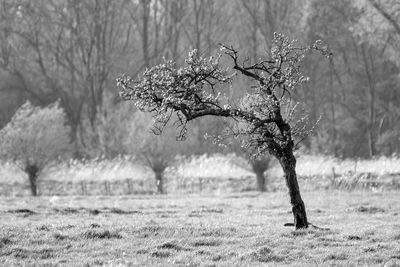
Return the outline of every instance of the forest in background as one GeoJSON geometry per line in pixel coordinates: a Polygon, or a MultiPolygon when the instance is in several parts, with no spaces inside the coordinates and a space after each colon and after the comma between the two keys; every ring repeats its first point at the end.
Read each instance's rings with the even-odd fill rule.
{"type": "MultiPolygon", "coordinates": [[[[0,8],[0,129],[5,126],[19,107],[27,100],[36,105],[45,106],[58,100],[66,115],[75,157],[94,157],[102,155],[112,158],[120,154],[132,154],[137,147],[135,141],[123,137],[134,135],[136,139],[146,143],[146,150],[161,150],[170,155],[173,148],[178,154],[211,153],[219,150],[210,142],[204,142],[204,134],[217,132],[223,125],[210,119],[197,122],[187,142],[170,147],[175,133],[149,138],[148,129],[151,118],[138,113],[131,103],[121,102],[115,80],[120,75],[126,72],[134,78],[147,68],[168,58],[182,63],[190,50],[197,49],[203,56],[210,56],[218,51],[220,43],[234,46],[252,61],[269,54],[274,32],[280,32],[302,44],[308,44],[320,39],[328,45],[333,54],[328,61],[317,57],[308,57],[303,71],[311,80],[292,96],[304,105],[312,121],[318,122],[315,132],[302,143],[301,149],[308,153],[324,154],[342,158],[389,156],[400,153],[400,131],[398,122],[400,115],[399,67],[400,61],[400,3],[394,0],[340,0],[336,1],[304,0],[261,1],[197,0],[186,1],[172,0],[120,0],[116,1],[2,0],[0,8]]],[[[234,99],[250,86],[244,81],[226,89],[226,93],[234,99]]]]}

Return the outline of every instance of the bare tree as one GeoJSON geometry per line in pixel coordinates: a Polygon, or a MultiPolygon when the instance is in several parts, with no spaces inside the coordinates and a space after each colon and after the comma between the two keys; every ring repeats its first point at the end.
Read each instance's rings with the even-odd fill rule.
{"type": "MultiPolygon", "coordinates": [[[[178,69],[171,60],[147,70],[138,82],[127,76],[118,79],[118,83],[124,90],[120,93],[125,100],[133,100],[139,109],[153,113],[155,120],[155,129],[161,132],[175,113],[180,125],[179,137],[184,138],[187,132],[187,122],[205,116],[215,116],[234,119],[237,123],[226,136],[234,136],[241,139],[245,148],[252,152],[255,157],[268,153],[276,157],[282,166],[290,196],[296,229],[309,227],[304,203],[301,196],[296,173],[296,159],[293,153],[296,143],[309,133],[309,125],[305,116],[296,121],[296,105],[291,100],[290,93],[308,80],[300,71],[302,61],[309,51],[313,49],[321,51],[324,55],[330,55],[328,51],[320,47],[319,42],[311,46],[301,47],[297,46],[286,37],[280,34],[275,34],[270,59],[265,59],[250,65],[241,62],[238,51],[231,47],[221,46],[225,56],[230,59],[236,72],[239,76],[255,81],[253,92],[247,94],[237,103],[230,103],[222,95],[221,88],[232,82],[234,74],[227,70],[220,61],[222,54],[215,57],[205,58],[201,57],[196,50],[192,51],[186,60],[186,66],[178,69]]],[[[223,134],[218,138],[224,138],[223,134]]]]}
{"type": "Polygon", "coordinates": [[[110,78],[113,73],[114,59],[121,59],[118,55],[118,49],[123,47],[124,43],[119,37],[128,25],[120,23],[124,15],[121,11],[124,2],[86,1],[82,2],[70,0],[66,1],[13,1],[3,0],[8,7],[7,12],[11,13],[5,19],[5,26],[2,30],[7,45],[3,51],[2,67],[18,77],[26,85],[25,90],[38,99],[40,103],[45,103],[48,98],[43,96],[50,95],[52,99],[59,99],[68,117],[71,127],[71,135],[74,142],[78,139],[78,134],[83,118],[88,118],[92,126],[96,117],[96,113],[102,106],[103,93],[110,84],[110,78]],[[37,80],[43,90],[32,90],[29,77],[37,80]]]}

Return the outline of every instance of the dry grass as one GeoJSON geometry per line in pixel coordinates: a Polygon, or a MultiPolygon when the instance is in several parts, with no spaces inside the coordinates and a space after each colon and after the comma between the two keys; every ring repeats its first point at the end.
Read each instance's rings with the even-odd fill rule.
{"type": "MultiPolygon", "coordinates": [[[[400,158],[395,157],[391,158],[383,157],[372,159],[363,159],[359,160],[353,159],[349,159],[341,160],[333,157],[325,156],[299,155],[297,158],[297,171],[300,176],[314,176],[318,175],[323,176],[332,174],[332,168],[334,168],[335,173],[339,175],[343,175],[350,172],[355,173],[370,173],[378,175],[395,174],[400,174],[400,158]]],[[[282,169],[277,165],[269,170],[270,175],[278,177],[282,176],[282,169]]]]}
{"type": "MultiPolygon", "coordinates": [[[[149,169],[142,166],[129,157],[122,157],[111,160],[103,159],[95,159],[87,161],[74,161],[64,162],[47,168],[40,177],[38,185],[40,194],[49,195],[112,195],[150,193],[156,190],[154,175],[149,169]]],[[[372,160],[339,160],[334,158],[303,155],[298,157],[297,171],[303,190],[319,190],[334,189],[350,191],[363,189],[371,191],[387,191],[400,190],[400,158],[380,158],[372,160]]],[[[186,159],[178,159],[177,164],[167,169],[164,185],[166,192],[175,194],[200,193],[208,193],[221,194],[256,190],[256,183],[255,176],[245,159],[232,155],[215,154],[210,156],[205,155],[193,157],[186,159]]],[[[26,175],[13,164],[0,164],[0,194],[4,196],[25,196],[30,194],[26,175]]],[[[265,173],[268,180],[268,188],[272,191],[285,191],[286,187],[281,168],[276,163],[265,173]]]]}
{"type": "MultiPolygon", "coordinates": [[[[122,157],[111,160],[103,159],[96,159],[82,162],[73,160],[53,166],[45,170],[42,177],[43,180],[51,180],[77,182],[82,181],[112,181],[128,179],[147,180],[152,178],[152,173],[144,167],[135,162],[129,157],[122,157]]],[[[395,174],[400,174],[400,158],[380,158],[368,160],[341,160],[330,157],[302,155],[298,156],[297,171],[300,176],[328,176],[332,174],[332,167],[337,175],[344,175],[350,172],[357,173],[369,173],[378,175],[395,174]]],[[[245,160],[231,155],[226,156],[219,154],[209,156],[205,155],[190,158],[189,160],[182,161],[173,168],[169,170],[170,175],[179,177],[198,178],[205,178],[212,177],[224,179],[231,178],[238,178],[246,176],[253,175],[249,168],[242,168],[246,165],[245,160]]],[[[15,182],[22,183],[26,182],[26,174],[24,173],[14,165],[0,162],[0,182],[14,183],[15,182]]],[[[267,172],[270,177],[282,177],[282,172],[280,166],[276,164],[267,172]]]]}
{"type": "Polygon", "coordinates": [[[346,192],[304,192],[310,221],[319,226],[330,227],[329,231],[313,229],[295,231],[282,225],[292,220],[286,194],[281,193],[263,194],[250,193],[219,196],[185,196],[99,197],[5,198],[0,198],[0,266],[29,265],[94,266],[98,265],[115,266],[270,266],[278,265],[297,266],[393,266],[400,263],[400,196],[399,192],[383,193],[359,192],[347,193],[346,192]]]}

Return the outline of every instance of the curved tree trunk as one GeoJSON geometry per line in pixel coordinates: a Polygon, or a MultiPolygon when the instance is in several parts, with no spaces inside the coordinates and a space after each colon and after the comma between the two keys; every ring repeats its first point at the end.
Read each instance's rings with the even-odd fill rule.
{"type": "Polygon", "coordinates": [[[28,175],[32,196],[37,196],[37,179],[39,171],[39,168],[35,165],[28,165],[27,167],[26,165],[25,171],[28,175]]]}
{"type": "Polygon", "coordinates": [[[296,229],[307,228],[308,224],[305,206],[301,196],[299,187],[295,168],[296,166],[296,160],[294,156],[292,151],[286,151],[284,155],[278,159],[283,169],[287,187],[288,187],[291,205],[292,205],[292,210],[294,217],[294,225],[296,229]]]}

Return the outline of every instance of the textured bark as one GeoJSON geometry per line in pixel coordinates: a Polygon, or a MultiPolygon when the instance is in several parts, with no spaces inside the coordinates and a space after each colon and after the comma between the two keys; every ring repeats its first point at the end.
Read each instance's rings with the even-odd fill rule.
{"type": "Polygon", "coordinates": [[[39,168],[35,165],[28,165],[25,169],[25,170],[28,175],[30,186],[32,196],[37,196],[37,179],[39,171],[39,168]]]}
{"type": "Polygon", "coordinates": [[[284,172],[287,187],[289,191],[290,201],[294,218],[294,225],[296,229],[308,228],[308,223],[305,206],[300,193],[297,177],[295,169],[296,165],[296,160],[294,156],[292,151],[287,151],[279,160],[284,172]]]}

